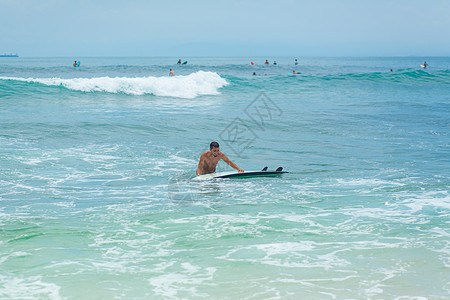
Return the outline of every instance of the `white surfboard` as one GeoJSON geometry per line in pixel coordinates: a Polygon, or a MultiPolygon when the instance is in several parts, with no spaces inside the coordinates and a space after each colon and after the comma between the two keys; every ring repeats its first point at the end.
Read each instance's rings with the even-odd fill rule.
{"type": "Polygon", "coordinates": [[[287,173],[289,172],[283,171],[283,167],[279,167],[277,170],[273,171],[268,171],[266,166],[265,168],[260,171],[251,171],[239,172],[235,171],[221,172],[217,172],[209,174],[200,175],[192,179],[198,181],[217,179],[230,178],[242,178],[265,177],[272,177],[279,176],[282,174],[287,173]]]}

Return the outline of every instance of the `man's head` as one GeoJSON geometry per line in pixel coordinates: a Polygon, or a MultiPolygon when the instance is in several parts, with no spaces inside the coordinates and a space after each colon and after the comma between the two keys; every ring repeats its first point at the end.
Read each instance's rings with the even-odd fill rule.
{"type": "Polygon", "coordinates": [[[210,146],[210,150],[212,154],[216,157],[219,153],[220,152],[219,147],[219,143],[215,142],[211,142],[210,146]]]}

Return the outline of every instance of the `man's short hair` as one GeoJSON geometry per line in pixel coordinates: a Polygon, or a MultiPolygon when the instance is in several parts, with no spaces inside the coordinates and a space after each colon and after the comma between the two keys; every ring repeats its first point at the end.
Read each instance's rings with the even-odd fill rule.
{"type": "Polygon", "coordinates": [[[219,147],[219,143],[217,142],[211,142],[210,145],[210,149],[214,148],[218,148],[219,147]]]}

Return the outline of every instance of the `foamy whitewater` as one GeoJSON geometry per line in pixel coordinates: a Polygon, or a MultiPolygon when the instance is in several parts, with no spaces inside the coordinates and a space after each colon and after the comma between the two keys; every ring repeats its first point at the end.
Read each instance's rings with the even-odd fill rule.
{"type": "Polygon", "coordinates": [[[33,83],[39,83],[50,86],[62,86],[71,90],[86,92],[98,92],[121,93],[133,95],[141,95],[150,94],[158,96],[168,96],[184,98],[194,98],[201,95],[214,95],[218,94],[218,89],[228,84],[227,81],[219,76],[217,73],[199,71],[186,76],[168,77],[138,77],[134,78],[122,77],[116,77],[112,78],[108,77],[80,78],[72,78],[68,79],[56,78],[28,78],[0,77],[0,80],[4,80],[21,81],[33,83]]]}
{"type": "MultiPolygon", "coordinates": [[[[178,58],[0,58],[0,299],[446,299],[450,298],[449,168],[450,58],[302,58],[296,66],[292,57],[186,58],[188,65],[176,65],[178,58]],[[225,179],[201,182],[193,180],[199,157],[212,141],[219,141],[223,153],[244,170],[275,169],[281,165],[288,173],[276,178],[225,179]],[[73,59],[81,60],[81,67],[72,67],[73,59]],[[429,69],[419,67],[426,59],[429,69]],[[173,69],[175,76],[169,77],[169,69],[173,69]]],[[[227,171],[231,168],[221,161],[217,171],[227,171]]]]}

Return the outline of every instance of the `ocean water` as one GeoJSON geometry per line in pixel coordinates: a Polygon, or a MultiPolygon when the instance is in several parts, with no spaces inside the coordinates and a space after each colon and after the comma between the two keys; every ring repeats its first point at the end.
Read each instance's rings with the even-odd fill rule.
{"type": "MultiPolygon", "coordinates": [[[[177,58],[80,58],[81,67],[73,68],[73,58],[1,58],[0,63],[0,299],[448,299],[450,295],[450,198],[449,194],[450,176],[450,58],[375,58],[299,58],[299,66],[294,66],[294,57],[188,58],[188,65],[176,65],[177,58]],[[223,152],[244,170],[274,169],[282,165],[288,173],[278,178],[228,179],[203,182],[193,181],[200,154],[207,150],[211,141],[218,141],[223,152]],[[430,67],[425,70],[419,67],[426,60],[430,67]],[[168,77],[169,67],[174,70],[176,77],[168,77]],[[266,58],[272,65],[263,65],[266,58]]],[[[231,170],[221,161],[218,171],[231,170]]]]}

